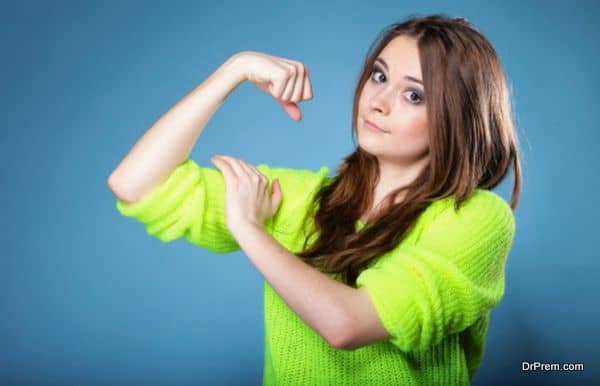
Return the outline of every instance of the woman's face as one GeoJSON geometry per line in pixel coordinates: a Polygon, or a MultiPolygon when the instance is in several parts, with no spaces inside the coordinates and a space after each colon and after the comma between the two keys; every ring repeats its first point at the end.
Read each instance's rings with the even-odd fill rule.
{"type": "Polygon", "coordinates": [[[405,36],[398,36],[391,41],[380,53],[374,64],[372,73],[363,88],[359,98],[357,132],[359,147],[382,160],[405,165],[413,163],[428,154],[429,144],[428,128],[420,61],[418,47],[415,39],[405,36]],[[370,129],[364,120],[368,120],[386,132],[381,132],[370,129]]]}

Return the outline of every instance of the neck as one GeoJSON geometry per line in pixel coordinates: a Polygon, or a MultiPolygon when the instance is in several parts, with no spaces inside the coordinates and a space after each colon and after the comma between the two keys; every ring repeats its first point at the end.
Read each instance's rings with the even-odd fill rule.
{"type": "MultiPolygon", "coordinates": [[[[367,214],[362,216],[363,219],[371,217],[375,213],[382,208],[379,207],[387,196],[393,191],[409,184],[415,179],[426,165],[429,159],[427,155],[409,164],[403,164],[386,160],[382,158],[378,158],[380,175],[378,183],[374,190],[374,197],[371,205],[371,209],[367,214]]],[[[404,197],[405,191],[396,196],[395,204],[400,203],[404,197]]]]}

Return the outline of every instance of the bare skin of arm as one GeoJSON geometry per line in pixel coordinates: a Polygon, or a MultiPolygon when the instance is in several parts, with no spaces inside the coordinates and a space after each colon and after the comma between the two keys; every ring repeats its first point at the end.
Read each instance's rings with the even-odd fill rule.
{"type": "Polygon", "coordinates": [[[132,203],[141,198],[143,194],[157,185],[176,167],[188,158],[198,138],[209,120],[231,92],[246,79],[237,59],[240,54],[235,54],[229,58],[221,65],[212,74],[175,104],[148,129],[134,145],[110,175],[108,179],[108,186],[115,196],[127,203],[132,203]]]}

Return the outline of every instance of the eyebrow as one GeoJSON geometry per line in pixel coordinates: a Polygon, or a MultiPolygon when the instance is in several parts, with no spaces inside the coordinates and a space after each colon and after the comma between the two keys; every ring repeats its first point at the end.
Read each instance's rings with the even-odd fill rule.
{"type": "MultiPolygon", "coordinates": [[[[405,76],[404,78],[410,81],[423,85],[422,81],[418,79],[411,76],[405,76]]],[[[389,72],[389,69],[387,64],[382,58],[379,58],[375,59],[375,62],[381,62],[381,63],[385,69],[389,72]]]]}

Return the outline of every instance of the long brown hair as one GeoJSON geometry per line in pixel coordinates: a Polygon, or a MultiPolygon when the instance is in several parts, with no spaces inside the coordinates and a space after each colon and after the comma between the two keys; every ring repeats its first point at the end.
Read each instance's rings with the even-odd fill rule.
{"type": "Polygon", "coordinates": [[[463,18],[451,18],[442,14],[410,18],[387,26],[370,46],[354,92],[352,123],[352,134],[355,139],[359,97],[364,84],[371,75],[373,64],[378,55],[391,40],[400,35],[415,38],[418,44],[424,87],[426,93],[430,159],[422,171],[411,183],[393,191],[383,200],[381,208],[360,231],[356,231],[355,224],[362,214],[369,210],[374,199],[374,189],[379,179],[378,159],[359,147],[344,158],[331,182],[323,185],[316,194],[313,209],[304,219],[314,218],[314,226],[304,242],[303,250],[295,255],[323,272],[341,274],[342,281],[353,286],[358,275],[378,255],[394,248],[407,233],[419,214],[432,202],[450,196],[455,196],[455,211],[476,188],[492,189],[505,178],[512,163],[514,170],[514,182],[510,204],[514,212],[518,203],[521,189],[521,171],[518,141],[512,114],[510,93],[501,63],[494,49],[485,37],[463,18]],[[316,241],[307,250],[307,243],[318,233],[316,241]],[[401,203],[395,203],[396,195],[404,193],[401,203]]]}

